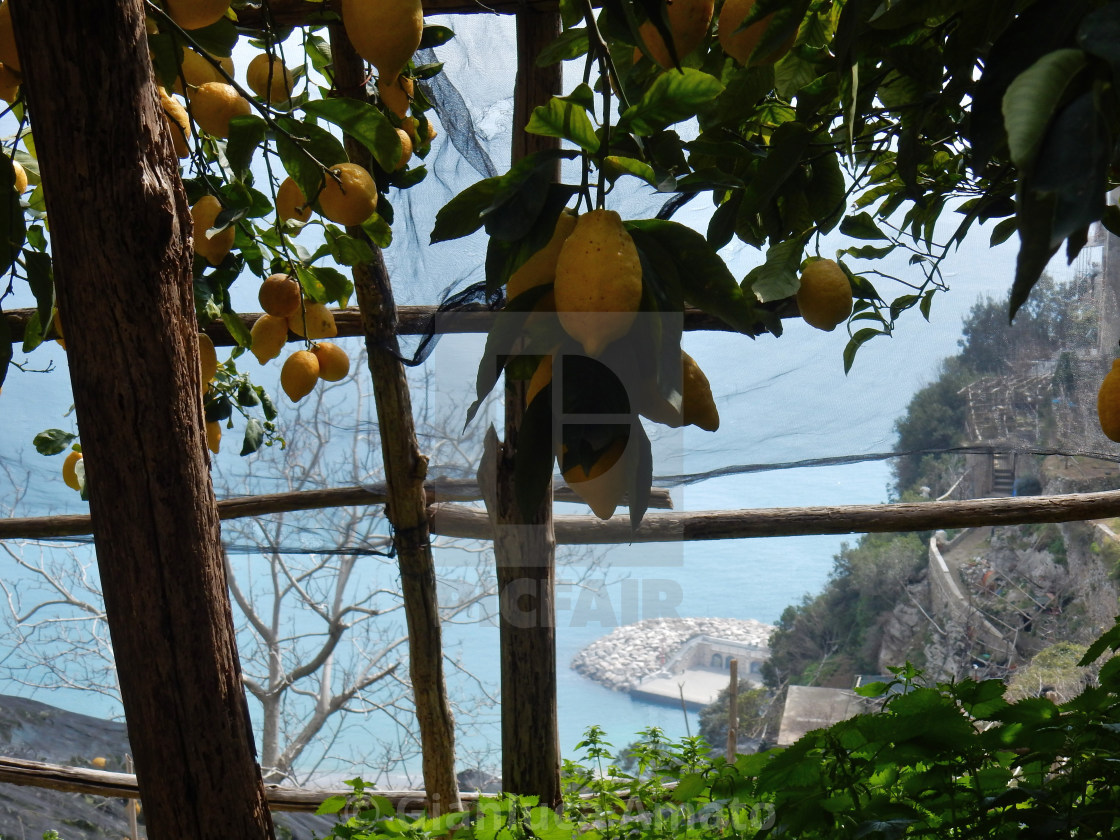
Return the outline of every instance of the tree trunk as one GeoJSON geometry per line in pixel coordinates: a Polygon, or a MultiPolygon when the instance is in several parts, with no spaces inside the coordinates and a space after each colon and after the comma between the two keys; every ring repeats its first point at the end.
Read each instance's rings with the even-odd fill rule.
{"type": "Polygon", "coordinates": [[[272,834],[241,678],[223,566],[218,515],[209,473],[199,388],[199,368],[191,276],[190,216],[152,78],[141,0],[13,0],[11,6],[49,214],[56,283],[87,475],[99,568],[148,833],[151,840],[269,838],[272,834]]]}
{"type": "MultiPolygon", "coordinates": [[[[501,448],[489,440],[496,463],[496,480],[480,482],[497,494],[487,502],[495,527],[494,545],[500,601],[502,743],[504,791],[538,796],[541,804],[556,807],[561,803],[560,756],[557,716],[555,632],[555,542],[552,527],[552,492],[548,492],[537,511],[527,521],[521,514],[514,491],[514,458],[525,401],[527,382],[506,379],[506,439],[501,448]]],[[[560,90],[561,66],[536,67],[536,56],[561,33],[557,13],[525,9],[517,14],[518,73],[514,98],[513,163],[537,150],[558,146],[557,140],[523,132],[534,107],[545,103],[560,90]]],[[[552,459],[552,452],[542,452],[539,457],[552,459]]],[[[558,165],[553,180],[560,178],[558,165]]]]}
{"type": "MultiPolygon", "coordinates": [[[[462,810],[454,767],[454,724],[445,686],[440,616],[438,611],[437,585],[430,537],[425,486],[427,458],[421,453],[415,431],[410,393],[404,366],[399,359],[396,304],[382,253],[359,228],[349,228],[350,235],[366,239],[373,253],[373,262],[354,266],[353,277],[364,330],[370,372],[372,377],[388,494],[386,514],[392,525],[408,631],[410,676],[421,739],[423,776],[431,813],[462,810]]],[[[341,25],[331,26],[331,42],[335,73],[335,86],[341,96],[368,101],[365,65],[350,43],[341,25]]],[[[347,151],[352,160],[370,165],[370,156],[363,146],[348,138],[347,151]]]]}

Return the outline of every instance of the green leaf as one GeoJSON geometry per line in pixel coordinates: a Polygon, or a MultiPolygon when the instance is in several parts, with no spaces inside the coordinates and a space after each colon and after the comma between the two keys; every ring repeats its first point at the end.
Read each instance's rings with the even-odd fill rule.
{"type": "Polygon", "coordinates": [[[148,44],[153,66],[158,82],[170,91],[180,73],[180,60],[182,53],[182,39],[175,33],[148,34],[148,44]]]}
{"type": "Polygon", "coordinates": [[[309,121],[302,122],[287,116],[276,117],[276,123],[294,139],[278,133],[276,137],[276,150],[286,171],[296,181],[309,201],[317,196],[324,182],[324,174],[320,165],[328,167],[349,160],[341,143],[332,133],[309,121]]]}
{"type": "Polygon", "coordinates": [[[530,154],[517,163],[499,179],[500,185],[491,204],[482,214],[487,233],[493,238],[511,241],[522,239],[534,226],[550,195],[556,161],[560,159],[569,159],[579,156],[577,152],[551,149],[530,154]]]}
{"type": "Polygon", "coordinates": [[[592,154],[597,152],[600,144],[594,128],[583,106],[553,96],[548,104],[535,108],[525,131],[531,134],[565,139],[592,154]]]}
{"type": "Polygon", "coordinates": [[[24,337],[21,350],[25,354],[29,353],[42,344],[46,328],[40,321],[38,310],[34,310],[31,314],[26,323],[24,333],[24,337]]]}
{"type": "Polygon", "coordinates": [[[402,150],[400,138],[389,119],[377,108],[367,103],[345,98],[329,98],[310,101],[304,104],[303,111],[332,123],[357,140],[370,151],[385,172],[393,172],[401,158],[402,150]]]}
{"type": "Polygon", "coordinates": [[[238,346],[247,348],[251,346],[251,335],[249,330],[239,316],[232,311],[224,310],[221,315],[222,321],[233,339],[237,342],[238,346]]]}
{"type": "Polygon", "coordinates": [[[750,179],[740,210],[740,217],[761,213],[791,176],[801,165],[812,136],[807,127],[800,123],[791,121],[782,124],[774,131],[766,157],[761,161],[754,177],[750,179]]]}
{"type": "Polygon", "coordinates": [[[343,306],[353,292],[353,285],[350,279],[336,269],[326,266],[307,266],[297,265],[296,270],[297,276],[306,293],[316,301],[322,303],[336,302],[343,306]]]}
{"type": "Polygon", "coordinates": [[[764,264],[749,272],[742,285],[744,293],[751,292],[762,302],[785,299],[795,294],[799,286],[798,270],[807,238],[803,236],[798,236],[769,247],[764,264]]]}
{"type": "Polygon", "coordinates": [[[1004,219],[996,224],[992,231],[990,239],[990,247],[994,247],[1006,241],[1017,229],[1018,220],[1014,217],[1004,219]]]}
{"type": "Polygon", "coordinates": [[[5,315],[2,308],[0,308],[0,386],[2,386],[7,374],[10,362],[13,357],[11,328],[5,315]]]}
{"type": "Polygon", "coordinates": [[[33,444],[37,452],[42,455],[51,456],[59,454],[67,449],[73,441],[77,439],[77,435],[57,429],[49,429],[37,434],[33,440],[33,444]]]}
{"type": "Polygon", "coordinates": [[[320,72],[333,65],[333,54],[328,40],[312,31],[305,34],[305,51],[315,69],[320,72]]]}
{"type": "Polygon", "coordinates": [[[638,247],[649,249],[655,242],[676,266],[684,299],[693,305],[720,318],[735,328],[745,332],[753,332],[757,327],[758,317],[753,301],[746,295],[722,259],[702,234],[682,224],[667,220],[640,220],[625,223],[632,235],[638,233],[635,242],[638,247]]]}
{"type": "Polygon", "coordinates": [[[467,188],[453,198],[438,211],[430,240],[431,244],[456,239],[469,235],[482,227],[483,222],[482,213],[492,205],[501,185],[501,178],[495,177],[478,182],[467,188]]]}
{"type": "Polygon", "coordinates": [[[883,335],[887,334],[882,330],[871,328],[864,328],[856,332],[849,341],[843,352],[844,368],[845,375],[849,372],[854,362],[854,359],[860,347],[869,340],[878,335],[883,335]]]}
{"type": "Polygon", "coordinates": [[[636,451],[634,467],[629,476],[628,491],[628,507],[632,532],[637,531],[649,507],[653,478],[653,464],[652,445],[642,425],[638,422],[632,428],[627,447],[636,451]]]}
{"type": "Polygon", "coordinates": [[[369,244],[362,240],[351,236],[331,225],[326,227],[326,239],[328,247],[328,251],[334,260],[341,265],[354,266],[373,261],[374,257],[369,244]]]}
{"type": "Polygon", "coordinates": [[[0,166],[0,231],[6,233],[6,247],[0,244],[0,275],[6,274],[22,249],[26,233],[23,211],[14,186],[14,168],[9,164],[0,166]]]}
{"type": "Polygon", "coordinates": [[[229,138],[226,145],[226,158],[237,179],[244,180],[249,173],[252,159],[257,147],[266,139],[267,125],[262,118],[254,114],[237,116],[230,120],[229,138]]]}
{"type": "Polygon", "coordinates": [[[238,33],[234,22],[228,18],[224,16],[212,25],[200,29],[190,30],[189,35],[196,45],[201,49],[218,58],[230,57],[238,39],[238,33]]]}
{"type": "Polygon", "coordinates": [[[541,50],[536,59],[536,67],[545,67],[559,62],[576,58],[587,53],[589,47],[588,34],[586,28],[576,28],[566,30],[551,43],[541,50]]]}
{"type": "Polygon", "coordinates": [[[866,240],[885,240],[889,239],[877,226],[871,216],[864,211],[854,216],[846,216],[840,225],[840,233],[854,238],[866,240]]]}
{"type": "Polygon", "coordinates": [[[657,175],[650,165],[634,158],[612,155],[605,157],[604,162],[609,169],[604,173],[609,178],[616,178],[621,174],[629,174],[639,178],[655,188],[659,185],[657,175]]]}
{"type": "Polygon", "coordinates": [[[1019,169],[1027,168],[1034,159],[1052,117],[1061,102],[1070,83],[1086,65],[1085,53],[1078,49],[1058,49],[1045,55],[1012,81],[1003,97],[1002,110],[1012,160],[1019,169]]]}
{"type": "Polygon", "coordinates": [[[445,26],[431,24],[427,24],[423,27],[421,40],[418,48],[419,50],[437,47],[447,43],[455,37],[454,31],[445,26]]]}
{"type": "Polygon", "coordinates": [[[362,229],[375,245],[381,248],[388,248],[392,242],[392,230],[388,222],[379,214],[375,212],[361,225],[362,229]]]}
{"type": "Polygon", "coordinates": [[[52,323],[55,294],[52,264],[49,254],[41,252],[27,252],[24,257],[27,280],[36,300],[38,319],[43,333],[47,333],[47,329],[52,323]]]}
{"type": "Polygon", "coordinates": [[[672,800],[679,803],[689,802],[696,799],[707,787],[706,777],[700,773],[691,773],[682,776],[672,793],[672,800]]]}
{"type": "Polygon", "coordinates": [[[346,797],[341,795],[337,795],[326,798],[314,812],[318,815],[325,815],[336,814],[342,811],[347,806],[348,802],[346,797]]]}
{"type": "Polygon", "coordinates": [[[247,422],[244,434],[242,447],[240,455],[245,456],[257,451],[262,445],[264,437],[264,429],[261,423],[254,417],[250,417],[247,422]]]}
{"type": "Polygon", "coordinates": [[[683,68],[680,72],[674,71],[661,73],[638,102],[626,109],[620,117],[618,123],[618,129],[644,135],[651,135],[669,125],[694,117],[702,107],[717,97],[724,89],[722,83],[713,76],[692,68],[683,68]]]}

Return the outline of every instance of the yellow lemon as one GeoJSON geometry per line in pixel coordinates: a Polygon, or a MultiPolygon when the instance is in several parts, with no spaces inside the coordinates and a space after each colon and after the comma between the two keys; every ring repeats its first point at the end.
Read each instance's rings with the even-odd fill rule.
{"type": "Polygon", "coordinates": [[[206,434],[207,446],[210,451],[215,454],[219,454],[222,432],[221,423],[217,421],[208,421],[206,424],[206,434]]]}
{"type": "Polygon", "coordinates": [[[350,360],[348,354],[340,347],[330,342],[319,342],[314,345],[311,351],[316,357],[319,363],[319,378],[326,381],[338,381],[344,378],[350,372],[350,360]]]}
{"type": "Polygon", "coordinates": [[[833,260],[823,259],[810,262],[803,271],[796,297],[800,312],[804,320],[817,329],[831,331],[838,325],[846,321],[853,309],[853,295],[850,283],[842,268],[833,260]]]}
{"type": "Polygon", "coordinates": [[[317,198],[323,214],[331,221],[346,226],[357,226],[369,218],[376,209],[378,197],[376,184],[366,169],[356,164],[350,163],[342,163],[331,167],[325,178],[324,187],[317,198]]]}
{"type": "Polygon", "coordinates": [[[1102,382],[1098,395],[1098,401],[1097,405],[1099,422],[1103,433],[1111,440],[1120,442],[1120,358],[1113,362],[1110,370],[1102,382]]]}
{"type": "Polygon", "coordinates": [[[18,98],[21,81],[21,76],[16,72],[5,64],[0,63],[0,98],[10,104],[15,102],[18,98]]]}
{"type": "Polygon", "coordinates": [[[107,766],[107,759],[103,757],[96,757],[91,760],[91,764],[96,767],[102,769],[107,766]]]}
{"type": "Polygon", "coordinates": [[[204,393],[208,384],[215,376],[219,366],[216,349],[210,337],[205,333],[198,333],[198,345],[201,388],[204,393]]]}
{"type": "Polygon", "coordinates": [[[552,382],[553,355],[545,355],[539,362],[528,384],[526,394],[526,405],[532,402],[535,397],[547,386],[552,382]]]}
{"type": "Polygon", "coordinates": [[[298,311],[287,318],[290,330],[300,337],[305,337],[312,340],[336,337],[338,332],[333,313],[324,303],[310,302],[305,305],[302,312],[298,311]]]}
{"type": "Polygon", "coordinates": [[[796,31],[781,45],[772,52],[764,56],[751,56],[760,42],[774,14],[767,15],[739,32],[739,27],[746,18],[757,0],[727,0],[722,9],[718,21],[719,41],[725,53],[741,64],[747,64],[748,60],[753,65],[774,63],[789,51],[796,39],[796,31]]]}
{"type": "Polygon", "coordinates": [[[295,220],[304,224],[311,218],[312,210],[297,182],[292,177],[287,177],[281,184],[277,191],[276,200],[277,214],[281,221],[295,220]]]}
{"type": "Polygon", "coordinates": [[[82,486],[77,474],[77,464],[84,459],[82,453],[75,451],[71,451],[67,456],[63,464],[62,471],[63,480],[66,485],[76,491],[81,491],[82,486]]]}
{"type": "Polygon", "coordinates": [[[181,27],[186,30],[200,29],[214,24],[224,16],[229,7],[229,0],[164,0],[165,9],[170,17],[181,27]]]}
{"type": "Polygon", "coordinates": [[[223,208],[216,197],[208,194],[201,197],[191,209],[193,225],[194,251],[204,257],[211,265],[219,265],[226,257],[234,244],[235,230],[232,225],[208,238],[207,231],[214,226],[215,219],[223,208]]]}
{"type": "Polygon", "coordinates": [[[317,358],[312,352],[305,350],[299,350],[290,355],[283,365],[281,372],[281,387],[292,402],[297,402],[309,394],[313,389],[319,378],[319,363],[317,358]]]}
{"type": "Polygon", "coordinates": [[[589,505],[597,517],[604,520],[611,518],[626,492],[627,478],[625,463],[621,459],[626,447],[626,439],[618,439],[609,446],[587,472],[582,465],[576,465],[563,472],[563,477],[570,487],[583,501],[589,505]]]}
{"type": "Polygon", "coordinates": [[[388,110],[402,119],[406,118],[415,89],[413,80],[406,76],[398,76],[395,78],[379,77],[377,81],[377,90],[382,103],[388,110]]]}
{"type": "Polygon", "coordinates": [[[346,32],[357,53],[375,66],[379,76],[394,80],[407,65],[420,43],[423,30],[423,10],[421,0],[342,0],[341,14],[346,32]]]}
{"type": "Polygon", "coordinates": [[[265,314],[256,320],[250,332],[251,336],[251,351],[261,365],[279,356],[287,340],[289,332],[288,319],[265,314]]]}
{"type": "Polygon", "coordinates": [[[161,103],[177,156],[181,159],[189,156],[190,150],[188,139],[191,135],[190,121],[185,107],[173,97],[168,95],[164,89],[160,87],[159,91],[161,103]]]}
{"type": "Polygon", "coordinates": [[[0,5],[0,61],[7,67],[16,72],[21,72],[21,66],[16,47],[10,6],[8,0],[4,0],[0,5]]]}
{"type": "Polygon", "coordinates": [[[401,156],[395,169],[399,171],[407,167],[413,153],[413,144],[410,136],[403,128],[397,128],[396,131],[401,142],[402,152],[401,156]]]}
{"type": "Polygon", "coordinates": [[[271,56],[265,52],[252,59],[246,70],[246,79],[249,86],[256,94],[269,103],[285,102],[291,99],[294,86],[294,79],[292,73],[283,63],[279,56],[271,56]]]}
{"type": "Polygon", "coordinates": [[[708,379],[692,357],[682,351],[682,412],[684,425],[694,425],[705,430],[715,432],[719,426],[719,415],[708,379]]]}
{"type": "Polygon", "coordinates": [[[581,343],[587,355],[596,356],[609,344],[627,333],[635,320],[642,296],[642,271],[636,247],[617,213],[609,210],[594,210],[579,217],[573,230],[561,247],[555,271],[555,302],[561,324],[567,333],[581,343]]]}
{"type": "MultiPolygon", "coordinates": [[[[203,84],[214,82],[223,83],[228,81],[207,58],[195,51],[184,47],[182,51],[178,76],[173,85],[173,92],[190,97],[195,89],[203,84]]],[[[232,77],[235,71],[232,57],[217,59],[228,75],[232,77]]]]}
{"type": "Polygon", "coordinates": [[[21,195],[25,192],[28,186],[28,180],[26,172],[23,167],[18,161],[13,160],[11,161],[13,172],[14,188],[17,193],[21,195]]]}
{"type": "Polygon", "coordinates": [[[286,274],[274,274],[263,280],[258,293],[258,299],[264,312],[270,315],[286,319],[299,311],[302,299],[301,288],[299,282],[291,276],[286,274]]]}
{"type": "Polygon", "coordinates": [[[223,82],[208,82],[199,86],[191,96],[191,113],[199,128],[210,135],[226,139],[229,135],[229,126],[231,119],[238,116],[251,114],[251,106],[248,100],[241,96],[234,87],[223,82]]]}
{"type": "Polygon", "coordinates": [[[576,226],[577,216],[571,211],[565,208],[559,216],[552,236],[545,247],[531,255],[512,275],[507,284],[507,296],[509,300],[514,300],[530,288],[551,283],[555,280],[557,264],[561,248],[576,226]]]}
{"type": "MultiPolygon", "coordinates": [[[[714,13],[714,0],[667,0],[667,9],[668,21],[678,59],[681,60],[698,47],[706,35],[714,13]]],[[[639,28],[639,34],[651,55],[660,66],[667,69],[673,67],[673,62],[664,40],[652,21],[646,20],[639,28]]],[[[641,54],[641,50],[635,50],[635,62],[641,54]]]]}

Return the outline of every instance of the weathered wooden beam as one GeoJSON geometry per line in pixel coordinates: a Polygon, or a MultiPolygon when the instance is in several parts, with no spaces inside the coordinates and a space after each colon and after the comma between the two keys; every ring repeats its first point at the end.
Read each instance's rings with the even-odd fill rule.
{"type": "MultiPolygon", "coordinates": [[[[219,517],[226,520],[298,511],[350,506],[377,505],[384,504],[388,497],[386,484],[379,482],[371,485],[237,497],[218,501],[219,517]]],[[[0,539],[45,539],[92,534],[92,521],[88,515],[61,515],[45,517],[0,519],[0,539]]],[[[445,479],[426,483],[425,488],[428,503],[481,501],[482,495],[477,482],[469,479],[445,479]]],[[[672,509],[672,498],[667,490],[654,488],[649,506],[660,509],[672,509]]],[[[555,487],[555,500],[577,503],[581,500],[565,484],[555,487]]]]}
{"type": "MultiPolygon", "coordinates": [[[[137,799],[139,795],[135,775],[0,757],[0,783],[112,798],[137,799]]],[[[314,812],[324,800],[332,796],[350,794],[350,790],[288,788],[274,785],[265,785],[265,794],[270,810],[288,812],[314,812]]],[[[400,812],[421,810],[427,807],[426,792],[413,790],[379,791],[376,795],[384,797],[400,812]]],[[[473,804],[479,799],[478,793],[463,793],[459,795],[464,803],[473,804]]]]}
{"type": "MultiPolygon", "coordinates": [[[[557,543],[583,545],[712,540],[833,534],[886,533],[1000,525],[1079,521],[1120,516],[1120,490],[1095,493],[935,502],[665,513],[647,514],[637,532],[631,531],[629,517],[621,514],[605,522],[593,516],[555,516],[554,523],[557,543]]],[[[486,540],[493,535],[486,511],[439,503],[431,507],[432,532],[441,536],[486,540]]]]}

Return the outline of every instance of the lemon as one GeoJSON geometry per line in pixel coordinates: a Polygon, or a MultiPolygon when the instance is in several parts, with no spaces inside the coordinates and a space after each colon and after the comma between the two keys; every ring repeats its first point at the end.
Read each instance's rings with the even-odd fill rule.
{"type": "Polygon", "coordinates": [[[258,299],[264,312],[270,315],[285,319],[295,314],[299,311],[302,300],[300,283],[288,274],[274,274],[263,280],[258,293],[258,299]]]}
{"type": "Polygon", "coordinates": [[[95,767],[103,769],[107,766],[107,759],[103,757],[96,757],[91,760],[91,764],[95,767]]]}
{"type": "Polygon", "coordinates": [[[10,104],[15,102],[18,98],[21,81],[21,76],[16,72],[5,64],[0,63],[0,98],[10,104]]]}
{"type": "Polygon", "coordinates": [[[774,63],[788,52],[796,39],[796,31],[781,45],[772,52],[764,56],[752,56],[773,17],[773,13],[737,32],[757,0],[727,0],[721,11],[718,24],[719,32],[719,41],[725,53],[744,65],[749,62],[754,65],[774,63]]]}
{"type": "Polygon", "coordinates": [[[564,331],[581,343],[587,355],[596,356],[610,343],[626,334],[635,320],[642,296],[642,271],[636,247],[617,213],[609,210],[595,210],[579,217],[573,230],[561,247],[556,267],[554,292],[557,312],[564,331]]]}
{"type": "Polygon", "coordinates": [[[702,429],[714,432],[719,428],[719,415],[708,379],[692,357],[682,351],[682,411],[684,425],[694,425],[702,429]]]}
{"type": "Polygon", "coordinates": [[[214,378],[219,366],[216,349],[210,337],[205,333],[198,333],[198,345],[201,388],[204,393],[207,388],[208,383],[214,378]]]}
{"type": "Polygon", "coordinates": [[[357,53],[375,66],[380,77],[395,79],[407,65],[420,43],[423,30],[423,10],[421,0],[342,0],[341,14],[346,32],[357,53]]]}
{"type": "Polygon", "coordinates": [[[413,154],[413,144],[410,136],[403,128],[396,128],[396,132],[399,138],[401,144],[402,150],[401,156],[395,168],[396,171],[402,170],[406,168],[413,154]]]}
{"type": "MultiPolygon", "coordinates": [[[[174,92],[190,97],[195,89],[205,83],[214,82],[225,83],[227,79],[205,57],[192,49],[183,48],[180,61],[179,74],[174,83],[173,88],[174,92]]],[[[232,77],[235,71],[234,63],[231,57],[217,59],[228,75],[232,77]]]]}
{"type": "Polygon", "coordinates": [[[207,446],[210,451],[215,454],[219,454],[222,432],[221,423],[217,421],[208,421],[206,424],[206,434],[207,446]]]}
{"type": "Polygon", "coordinates": [[[297,402],[309,394],[313,389],[319,377],[319,363],[317,357],[311,352],[307,350],[299,350],[290,355],[283,365],[281,372],[281,387],[292,402],[297,402]]]}
{"type": "Polygon", "coordinates": [[[251,351],[261,365],[279,356],[287,340],[289,332],[288,319],[265,314],[256,320],[250,332],[251,336],[251,351]]]}
{"type": "Polygon", "coordinates": [[[330,342],[319,342],[313,346],[311,351],[317,358],[319,365],[319,378],[325,381],[336,382],[347,376],[350,370],[350,360],[348,354],[340,347],[330,342]]]}
{"type": "Polygon", "coordinates": [[[28,180],[26,172],[23,167],[18,161],[12,160],[11,163],[13,171],[13,186],[17,194],[22,195],[26,190],[28,186],[28,180]]]}
{"type": "Polygon", "coordinates": [[[373,179],[363,167],[352,163],[342,163],[331,167],[329,173],[325,177],[325,184],[318,197],[318,201],[324,215],[331,221],[346,226],[357,226],[369,218],[376,209],[378,197],[376,185],[373,179]]]}
{"type": "Polygon", "coordinates": [[[201,197],[191,209],[193,225],[194,250],[212,265],[220,265],[234,245],[235,231],[232,225],[208,238],[207,231],[214,226],[215,219],[223,208],[216,197],[208,194],[201,197]]]}
{"type": "Polygon", "coordinates": [[[214,24],[224,16],[229,7],[229,0],[164,0],[165,9],[170,17],[181,27],[186,30],[200,29],[214,24]]]}
{"type": "Polygon", "coordinates": [[[558,217],[552,236],[545,247],[531,255],[512,275],[507,284],[507,296],[509,300],[514,300],[530,288],[551,283],[555,280],[557,263],[562,246],[575,228],[577,217],[572,211],[565,209],[558,217]]]}
{"type": "Polygon", "coordinates": [[[0,5],[0,61],[7,67],[16,72],[21,72],[21,66],[16,47],[10,6],[8,0],[4,0],[0,5]]]}
{"type": "Polygon", "coordinates": [[[63,464],[62,471],[62,476],[65,484],[74,490],[80,492],[82,488],[82,483],[77,474],[77,464],[83,460],[82,453],[75,451],[71,451],[67,456],[63,464]]]}
{"type": "Polygon", "coordinates": [[[287,177],[281,184],[277,191],[276,200],[277,214],[281,221],[295,220],[304,224],[311,218],[312,210],[297,182],[292,177],[287,177]]]}
{"type": "Polygon", "coordinates": [[[1103,380],[1099,391],[1097,404],[1099,423],[1104,434],[1111,440],[1120,442],[1120,358],[1113,362],[1110,370],[1103,380]]]}
{"type": "Polygon", "coordinates": [[[626,447],[626,440],[620,438],[612,443],[594,463],[588,472],[583,466],[578,464],[563,472],[563,477],[570,487],[583,501],[589,505],[597,517],[604,520],[611,519],[626,490],[627,478],[625,463],[621,459],[626,447]]]}
{"type": "Polygon", "coordinates": [[[270,103],[288,102],[291,98],[294,87],[293,75],[278,56],[271,56],[265,52],[252,59],[246,70],[246,79],[249,86],[258,96],[270,103]]]}
{"type": "Polygon", "coordinates": [[[395,78],[379,77],[377,81],[377,89],[382,104],[391,112],[402,119],[406,118],[414,92],[414,83],[412,79],[406,76],[399,76],[395,78]]]}
{"type": "Polygon", "coordinates": [[[161,104],[177,156],[181,159],[189,156],[190,150],[188,139],[191,135],[190,121],[185,107],[173,97],[168,95],[164,89],[160,87],[159,91],[161,104]]]}
{"type": "Polygon", "coordinates": [[[54,331],[57,336],[56,341],[65,351],[66,348],[63,330],[61,323],[59,310],[55,308],[52,314],[52,323],[54,331]]]}
{"type": "Polygon", "coordinates": [[[287,319],[290,330],[300,337],[305,337],[312,340],[335,337],[338,333],[333,313],[324,303],[311,302],[305,305],[302,313],[297,311],[287,319]]]}
{"type": "Polygon", "coordinates": [[[251,106],[248,100],[241,96],[234,87],[223,82],[208,82],[199,86],[191,96],[191,113],[199,128],[210,135],[221,138],[227,138],[229,134],[229,126],[231,119],[238,116],[251,114],[251,106]]]}
{"type": "Polygon", "coordinates": [[[810,262],[803,271],[796,297],[800,312],[804,320],[817,329],[831,331],[838,325],[846,321],[853,309],[853,295],[850,283],[843,269],[833,260],[823,259],[810,262]]]}
{"type": "MultiPolygon", "coordinates": [[[[678,59],[681,60],[700,45],[708,31],[714,12],[714,0],[667,0],[668,21],[678,59]]],[[[652,21],[646,20],[639,28],[639,34],[653,59],[662,67],[668,69],[674,67],[673,62],[664,40],[652,21]]],[[[635,62],[641,54],[641,50],[635,50],[635,62]]]]}

